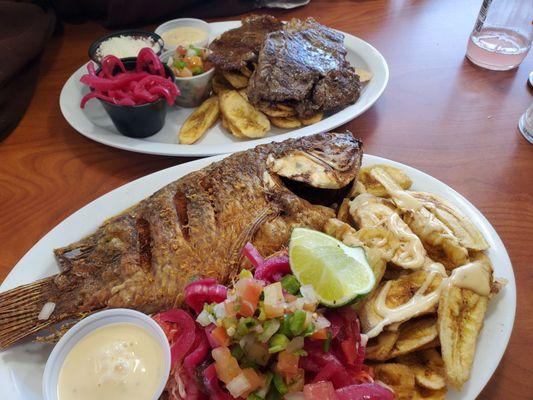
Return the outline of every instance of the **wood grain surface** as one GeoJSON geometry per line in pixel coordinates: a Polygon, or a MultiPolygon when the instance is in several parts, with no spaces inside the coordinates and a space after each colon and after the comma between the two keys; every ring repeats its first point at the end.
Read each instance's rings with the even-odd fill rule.
{"type": "MultiPolygon", "coordinates": [[[[481,395],[481,399],[533,399],[533,369],[530,340],[533,336],[533,148],[517,132],[517,119],[532,101],[532,93],[526,86],[526,76],[533,68],[533,55],[529,55],[517,71],[493,72],[474,67],[464,57],[467,40],[477,15],[481,1],[444,0],[348,1],[313,0],[309,6],[287,12],[274,12],[284,18],[313,16],[323,23],[360,37],[378,48],[388,61],[391,73],[389,85],[384,94],[370,110],[345,126],[363,139],[366,152],[408,164],[436,177],[461,193],[483,212],[502,238],[510,254],[517,280],[518,294],[517,318],[509,347],[497,371],[481,395]]],[[[91,42],[107,31],[94,22],[78,25],[66,25],[64,34],[52,38],[45,52],[36,92],[28,111],[19,126],[0,146],[0,281],[4,278],[26,251],[59,222],[82,206],[114,188],[149,173],[187,161],[187,159],[135,154],[100,145],[76,133],[61,116],[58,102],[60,90],[67,79],[87,58],[87,48],[91,42]]]]}

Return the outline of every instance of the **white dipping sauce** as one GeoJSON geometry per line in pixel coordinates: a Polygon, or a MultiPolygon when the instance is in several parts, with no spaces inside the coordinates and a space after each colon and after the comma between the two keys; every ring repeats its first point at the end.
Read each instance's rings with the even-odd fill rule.
{"type": "Polygon", "coordinates": [[[161,35],[166,45],[173,46],[177,46],[179,45],[186,46],[197,43],[203,41],[207,38],[207,33],[201,29],[192,27],[177,27],[162,33],[161,35]]]}
{"type": "Polygon", "coordinates": [[[146,331],[137,325],[126,323],[117,323],[100,328],[92,332],[78,342],[67,355],[60,370],[57,391],[59,400],[152,400],[163,378],[163,351],[159,343],[146,331]]]}

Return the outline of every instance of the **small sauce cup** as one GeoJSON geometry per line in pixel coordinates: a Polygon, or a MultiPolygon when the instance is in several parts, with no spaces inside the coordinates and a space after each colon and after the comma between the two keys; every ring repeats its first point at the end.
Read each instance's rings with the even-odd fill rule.
{"type": "Polygon", "coordinates": [[[157,400],[164,390],[170,371],[170,365],[171,357],[169,344],[164,332],[158,324],[150,317],[140,312],[127,309],[111,309],[95,313],[82,320],[72,327],[60,340],[56,345],[50,355],[46,364],[43,379],[42,389],[44,400],[58,400],[58,387],[61,370],[64,362],[71,351],[82,339],[96,330],[116,324],[130,324],[140,328],[154,339],[161,347],[163,358],[162,362],[163,366],[162,370],[161,379],[157,389],[152,398],[147,400],[157,400]]]}
{"type": "MultiPolygon", "coordinates": [[[[191,44],[196,47],[207,47],[209,41],[210,31],[210,27],[207,22],[200,19],[190,18],[180,18],[165,22],[156,28],[155,33],[160,36],[167,32],[176,28],[195,28],[200,30],[204,32],[205,36],[203,39],[189,43],[179,43],[185,46],[191,44]]],[[[165,43],[164,46],[165,50],[175,50],[179,44],[173,44],[165,43]]]]}

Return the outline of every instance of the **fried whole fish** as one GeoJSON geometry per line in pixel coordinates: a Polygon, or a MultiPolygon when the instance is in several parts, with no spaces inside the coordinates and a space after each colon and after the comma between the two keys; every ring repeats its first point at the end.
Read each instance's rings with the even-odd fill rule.
{"type": "Polygon", "coordinates": [[[201,170],[189,174],[163,188],[122,213],[108,220],[91,235],[66,247],[56,249],[55,253],[61,272],[56,275],[0,294],[0,348],[5,348],[27,336],[66,319],[76,319],[100,309],[123,307],[151,313],[183,305],[183,288],[196,277],[212,277],[227,283],[239,270],[242,246],[249,240],[266,256],[286,245],[293,227],[302,226],[319,229],[335,214],[333,209],[324,206],[321,197],[350,187],[357,176],[362,156],[361,142],[347,133],[326,133],[259,146],[254,149],[232,155],[201,170]],[[53,313],[44,320],[38,318],[45,303],[54,303],[53,313]]]}

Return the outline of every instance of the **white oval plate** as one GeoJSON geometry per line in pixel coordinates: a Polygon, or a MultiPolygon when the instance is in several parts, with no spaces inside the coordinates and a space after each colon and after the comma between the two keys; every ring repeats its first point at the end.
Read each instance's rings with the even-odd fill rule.
{"type": "MultiPolygon", "coordinates": [[[[311,126],[290,130],[273,127],[265,138],[252,140],[239,140],[223,129],[218,121],[197,143],[190,145],[177,145],[177,134],[182,124],[194,109],[175,107],[169,110],[165,124],[161,131],[153,136],[143,139],[136,139],[123,136],[117,131],[104,109],[98,101],[89,101],[83,111],[79,106],[82,97],[89,89],[79,82],[80,77],[86,73],[86,65],[81,66],[67,81],[63,87],[60,97],[60,106],[63,116],[73,128],[86,137],[109,146],[140,153],[180,156],[206,156],[246,150],[257,145],[331,130],[353,119],[367,110],[383,93],[389,78],[388,66],[382,55],[368,43],[354,36],[344,33],[345,37],[345,44],[348,52],[347,59],[355,67],[365,69],[372,72],[373,78],[365,85],[357,102],[311,126]]],[[[211,23],[211,39],[230,29],[240,26],[240,21],[211,23]]]]}
{"type": "MultiPolygon", "coordinates": [[[[496,368],[504,352],[512,330],[514,320],[516,303],[516,287],[511,263],[503,243],[492,226],[474,206],[458,193],[440,181],[416,169],[385,159],[370,155],[364,155],[363,165],[380,163],[393,165],[404,169],[414,182],[412,188],[436,194],[452,202],[480,229],[490,246],[488,254],[494,266],[495,276],[507,279],[508,283],[499,295],[491,301],[479,340],[471,378],[460,392],[450,391],[447,396],[447,400],[470,399],[474,400],[489,380],[496,368]]],[[[150,195],[163,186],[191,172],[204,167],[215,161],[220,160],[224,156],[215,156],[186,163],[151,174],[124,185],[93,201],[67,218],[48,233],[19,261],[0,287],[0,292],[57,273],[59,269],[52,253],[53,248],[64,246],[78,240],[94,231],[110,216],[115,215],[150,195]]],[[[10,349],[0,353],[0,386],[3,398],[14,400],[41,400],[41,379],[47,357],[51,351],[52,345],[37,344],[26,341],[10,349]]]]}

